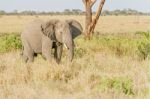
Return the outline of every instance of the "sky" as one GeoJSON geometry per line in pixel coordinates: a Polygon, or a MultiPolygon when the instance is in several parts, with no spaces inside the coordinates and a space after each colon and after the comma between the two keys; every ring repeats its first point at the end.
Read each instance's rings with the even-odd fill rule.
{"type": "MultiPolygon", "coordinates": [[[[65,9],[79,9],[84,10],[84,6],[83,5],[82,0],[0,0],[0,10],[3,10],[9,12],[16,10],[20,12],[21,11],[29,10],[32,11],[63,11],[65,9]]],[[[143,12],[150,12],[150,0],[106,0],[106,2],[104,6],[104,10],[106,10],[125,9],[129,8],[143,12]]],[[[97,3],[94,5],[93,10],[94,11],[96,11],[96,7],[97,8],[100,1],[101,0],[97,0],[97,3]]]]}

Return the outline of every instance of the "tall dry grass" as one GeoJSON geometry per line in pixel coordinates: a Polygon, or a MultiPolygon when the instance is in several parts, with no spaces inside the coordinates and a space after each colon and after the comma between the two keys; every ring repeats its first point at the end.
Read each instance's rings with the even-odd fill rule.
{"type": "Polygon", "coordinates": [[[147,60],[140,62],[129,57],[119,57],[112,55],[110,55],[105,52],[85,55],[84,57],[74,59],[73,63],[69,64],[65,61],[60,65],[52,64],[47,62],[40,57],[36,58],[34,63],[30,64],[24,64],[20,59],[19,52],[10,52],[12,53],[7,53],[0,56],[0,98],[3,99],[61,99],[117,99],[149,99],[149,87],[150,89],[149,81],[150,75],[149,71],[150,61],[147,60]],[[131,93],[126,95],[121,87],[124,82],[129,85],[127,90],[131,90],[131,93]],[[120,80],[113,81],[119,84],[114,87],[109,86],[109,80],[103,80],[106,79],[116,79],[114,78],[120,79],[120,80]],[[130,83],[128,79],[132,80],[130,83]],[[123,79],[123,83],[120,83],[123,79]]]}

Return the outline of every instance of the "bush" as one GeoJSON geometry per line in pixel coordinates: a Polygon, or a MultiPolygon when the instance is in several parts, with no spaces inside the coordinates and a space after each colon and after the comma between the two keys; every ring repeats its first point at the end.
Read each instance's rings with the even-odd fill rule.
{"type": "Polygon", "coordinates": [[[19,35],[15,34],[8,34],[10,35],[5,35],[0,37],[0,53],[2,53],[14,50],[19,49],[21,49],[22,45],[21,46],[21,41],[19,35]]]}
{"type": "Polygon", "coordinates": [[[112,77],[114,78],[103,77],[100,81],[99,85],[96,87],[100,90],[105,91],[111,89],[116,91],[117,92],[122,92],[127,95],[134,95],[133,84],[133,83],[132,79],[131,79],[127,77],[112,77]]]}
{"type": "Polygon", "coordinates": [[[150,32],[138,32],[137,35],[138,33],[141,37],[142,35],[142,37],[138,43],[138,48],[139,56],[140,58],[145,60],[150,54],[150,32]]]}
{"type": "Polygon", "coordinates": [[[96,49],[104,51],[107,51],[108,53],[110,52],[118,56],[134,56],[132,55],[136,54],[137,40],[138,39],[132,39],[127,37],[121,36],[105,35],[107,36],[97,36],[93,38],[92,45],[93,45],[95,41],[96,43],[94,48],[93,46],[94,50],[96,49]]]}

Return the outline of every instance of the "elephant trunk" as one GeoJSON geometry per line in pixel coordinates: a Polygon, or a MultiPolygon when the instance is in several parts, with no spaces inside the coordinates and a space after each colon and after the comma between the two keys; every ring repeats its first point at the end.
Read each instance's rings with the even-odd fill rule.
{"type": "Polygon", "coordinates": [[[69,61],[72,61],[74,56],[74,48],[73,43],[68,50],[68,53],[69,61]]]}
{"type": "Polygon", "coordinates": [[[64,46],[65,44],[68,50],[67,52],[68,56],[68,60],[71,62],[73,60],[74,54],[74,43],[71,32],[71,31],[70,27],[69,29],[66,29],[64,34],[63,37],[62,42],[63,40],[64,46]]]}
{"type": "Polygon", "coordinates": [[[73,60],[74,54],[74,48],[73,41],[69,42],[66,42],[65,45],[66,46],[68,51],[67,52],[68,56],[68,60],[71,62],[73,60]]]}

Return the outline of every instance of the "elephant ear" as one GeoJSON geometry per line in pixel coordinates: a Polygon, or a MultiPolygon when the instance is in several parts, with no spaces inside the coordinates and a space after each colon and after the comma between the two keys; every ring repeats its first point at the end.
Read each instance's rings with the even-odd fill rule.
{"type": "Polygon", "coordinates": [[[82,31],[83,33],[83,29],[81,25],[78,21],[74,20],[66,20],[66,21],[69,25],[71,27],[72,33],[72,37],[74,40],[77,36],[81,35],[82,31]]]}
{"type": "Polygon", "coordinates": [[[55,34],[54,27],[53,23],[49,22],[47,22],[41,25],[41,30],[44,35],[48,37],[52,40],[55,40],[55,34]]]}

